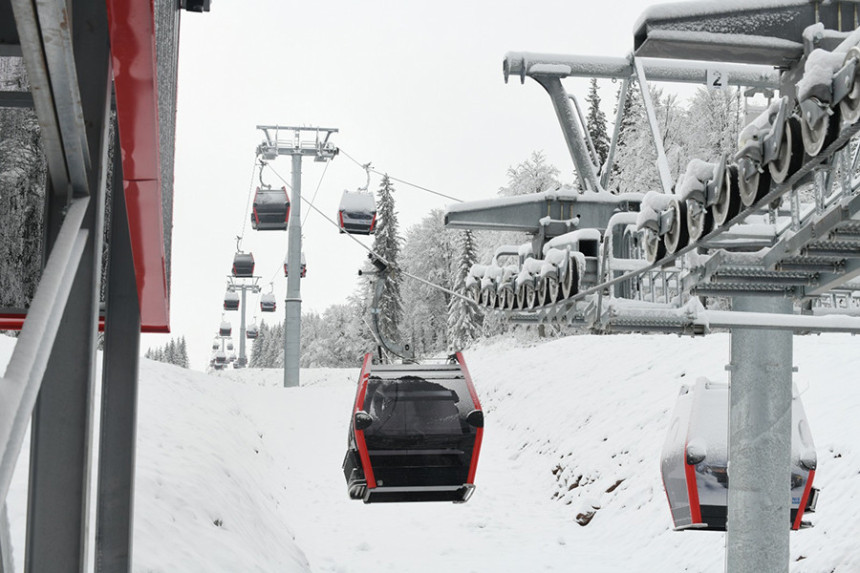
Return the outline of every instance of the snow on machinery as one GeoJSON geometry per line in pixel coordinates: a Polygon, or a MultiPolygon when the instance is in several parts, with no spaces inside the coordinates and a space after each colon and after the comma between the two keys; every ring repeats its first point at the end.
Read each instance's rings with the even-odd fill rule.
{"type": "MultiPolygon", "coordinates": [[[[661,455],[661,473],[676,530],[698,529],[725,531],[728,499],[728,445],[729,385],[700,378],[692,388],[686,385],[681,387],[661,455]]],[[[814,445],[800,397],[794,387],[791,411],[791,437],[790,492],[791,497],[790,528],[795,531],[805,525],[802,519],[805,512],[814,512],[818,497],[818,490],[812,487],[817,461],[814,445]]]]}
{"type": "MultiPolygon", "coordinates": [[[[583,123],[561,81],[571,77],[621,79],[619,111],[632,85],[638,88],[656,151],[660,189],[641,189],[629,206],[588,219],[566,210],[554,211],[549,196],[546,209],[517,214],[521,197],[472,202],[451,207],[445,223],[452,228],[527,231],[533,238],[515,256],[475,266],[467,279],[467,292],[481,304],[524,322],[561,321],[600,332],[652,328],[701,334],[717,324],[702,317],[702,309],[687,308],[695,296],[781,295],[813,307],[821,295],[854,291],[860,287],[860,223],[855,221],[860,202],[850,175],[859,158],[845,144],[860,128],[860,79],[856,73],[860,52],[860,31],[840,31],[854,21],[852,4],[822,5],[794,0],[726,6],[716,1],[650,7],[637,22],[634,53],[625,58],[599,58],[556,54],[508,53],[503,64],[505,77],[531,78],[547,91],[554,106],[579,179],[577,188],[545,192],[578,196],[580,203],[598,202],[612,185],[614,154],[622,121],[618,116],[606,164],[598,166],[589,152],[583,123]],[[736,153],[691,159],[675,181],[671,173],[647,82],[652,81],[721,84],[775,97],[741,131],[736,153]],[[597,231],[596,248],[566,245],[567,260],[546,245],[564,232],[597,231]],[[567,269],[579,270],[578,285],[568,279],[567,269]],[[559,220],[567,225],[565,231],[550,228],[559,220]],[[566,279],[572,292],[557,292],[566,279]]],[[[729,326],[734,317],[720,317],[720,326],[729,326]]],[[[817,329],[831,327],[820,321],[809,321],[817,329]]]]}
{"type": "Polygon", "coordinates": [[[348,432],[347,450],[342,467],[350,497],[368,502],[448,501],[458,503],[468,501],[475,488],[474,482],[483,434],[484,418],[478,397],[461,353],[457,353],[444,364],[417,364],[411,346],[387,340],[379,327],[379,303],[389,269],[385,262],[371,255],[376,281],[371,311],[373,332],[380,347],[403,359],[403,364],[376,365],[370,352],[364,357],[348,432]]]}

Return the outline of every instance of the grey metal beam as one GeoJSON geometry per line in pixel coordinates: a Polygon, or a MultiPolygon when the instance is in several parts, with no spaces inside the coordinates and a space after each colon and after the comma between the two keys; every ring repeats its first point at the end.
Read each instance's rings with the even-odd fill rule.
{"type": "Polygon", "coordinates": [[[21,56],[20,42],[11,6],[9,0],[0,0],[0,57],[21,56]]]}
{"type": "MultiPolygon", "coordinates": [[[[730,392],[728,509],[726,543],[726,570],[735,573],[786,573],[789,568],[789,541],[791,500],[790,481],[792,377],[792,333],[783,331],[755,331],[743,328],[734,328],[731,337],[730,392]]],[[[737,311],[761,311],[773,313],[792,313],[792,301],[787,299],[755,299],[747,297],[733,297],[733,308],[737,311]]]]}
{"type": "Polygon", "coordinates": [[[0,573],[15,573],[14,565],[13,553],[7,507],[4,500],[0,508],[0,573]]]}
{"type": "Polygon", "coordinates": [[[84,225],[88,232],[83,254],[71,280],[69,302],[62,311],[56,342],[50,350],[50,354],[33,416],[31,435],[30,478],[25,565],[26,572],[84,571],[86,558],[93,396],[100,268],[101,258],[103,203],[98,193],[94,193],[87,210],[84,225]]]}
{"type": "Polygon", "coordinates": [[[607,192],[596,194],[584,194],[567,190],[540,193],[482,201],[466,202],[450,206],[445,215],[445,224],[447,228],[521,231],[536,234],[542,227],[540,220],[548,216],[559,223],[544,226],[546,239],[581,228],[605,229],[612,215],[619,211],[637,211],[642,195],[637,193],[623,194],[611,194],[607,192]],[[570,221],[578,218],[577,223],[569,226],[561,221],[570,221]]]}
{"type": "Polygon", "coordinates": [[[641,61],[635,59],[634,66],[640,90],[642,94],[642,99],[651,131],[657,157],[656,165],[661,181],[664,193],[669,195],[672,191],[673,183],[667,159],[665,152],[663,139],[657,121],[656,114],[650,91],[641,61]]]}
{"type": "Polygon", "coordinates": [[[786,67],[796,63],[803,54],[803,29],[821,20],[831,30],[836,29],[836,6],[807,0],[784,0],[778,4],[766,6],[761,3],[752,3],[748,8],[736,4],[726,5],[710,2],[690,3],[686,6],[665,4],[651,7],[641,15],[634,28],[634,49],[637,56],[684,58],[723,62],[730,61],[786,67]]]}
{"type": "Polygon", "coordinates": [[[83,255],[73,277],[70,299],[63,312],[57,335],[62,344],[53,344],[33,416],[31,436],[30,476],[25,567],[26,572],[87,571],[92,434],[95,387],[96,342],[98,327],[107,164],[107,140],[112,75],[110,65],[106,5],[96,2],[75,2],[69,7],[61,1],[38,3],[39,30],[49,70],[56,116],[61,130],[63,152],[73,196],[91,196],[82,225],[88,232],[83,255]]]}
{"type": "Polygon", "coordinates": [[[50,351],[56,340],[63,312],[70,294],[73,276],[81,258],[88,232],[80,228],[90,200],[84,198],[73,201],[58,236],[56,244],[43,271],[41,280],[30,306],[28,315],[17,341],[4,376],[0,381],[0,401],[15,413],[11,416],[0,417],[0,498],[6,498],[11,480],[31,415],[47,365],[50,351]]]}
{"type": "Polygon", "coordinates": [[[18,91],[0,91],[0,108],[31,108],[34,106],[32,94],[30,92],[18,91]]]}
{"type": "MultiPolygon", "coordinates": [[[[511,75],[518,76],[524,83],[525,77],[550,74],[560,78],[574,77],[630,80],[635,73],[631,57],[603,57],[529,52],[508,52],[503,63],[503,71],[506,82],[511,75]]],[[[779,89],[779,73],[768,66],[734,65],[725,63],[718,66],[709,62],[694,62],[675,59],[659,59],[636,57],[641,61],[647,81],[682,83],[707,84],[707,70],[719,68],[728,78],[728,85],[769,89],[779,89]]]]}
{"type": "Polygon", "coordinates": [[[596,176],[594,167],[589,156],[587,148],[569,96],[565,90],[559,77],[551,74],[536,74],[531,76],[546,90],[550,97],[560,125],[570,154],[575,166],[581,190],[600,191],[602,188],[596,176]]]}
{"type": "MultiPolygon", "coordinates": [[[[107,309],[104,339],[103,378],[98,475],[95,551],[95,572],[100,573],[126,572],[131,571],[134,486],[140,328],[140,312],[125,199],[122,189],[122,170],[118,152],[114,162],[109,269],[106,295],[107,309]]],[[[117,137],[115,144],[119,150],[117,137]]]]}

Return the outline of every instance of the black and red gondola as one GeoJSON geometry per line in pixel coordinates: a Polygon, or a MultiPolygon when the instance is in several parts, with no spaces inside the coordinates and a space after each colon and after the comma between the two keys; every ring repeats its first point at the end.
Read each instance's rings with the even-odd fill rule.
{"type": "Polygon", "coordinates": [[[265,293],[261,295],[260,302],[261,312],[276,312],[276,299],[274,293],[270,292],[271,293],[265,293]]]}
{"type": "Polygon", "coordinates": [[[375,201],[372,193],[361,191],[352,192],[344,190],[341,200],[338,213],[338,222],[340,229],[340,233],[346,233],[356,235],[374,235],[377,216],[375,201]]]}
{"type": "Polygon", "coordinates": [[[225,294],[223,306],[224,310],[233,311],[238,310],[240,305],[240,298],[238,293],[233,290],[228,289],[225,294]]]}
{"type": "Polygon", "coordinates": [[[234,256],[232,270],[232,276],[239,278],[251,278],[253,275],[255,264],[254,258],[252,253],[246,253],[239,251],[234,256]]]}
{"type": "Polygon", "coordinates": [[[484,420],[480,403],[461,353],[457,353],[448,364],[418,364],[374,365],[371,353],[365,356],[360,376],[349,430],[348,447],[343,466],[350,497],[368,503],[385,502],[432,501],[466,502],[475,489],[474,481],[482,440],[484,420]]]}
{"type": "Polygon", "coordinates": [[[259,332],[256,322],[254,322],[246,328],[246,338],[252,340],[258,338],[259,332]]]}
{"type": "Polygon", "coordinates": [[[252,228],[259,231],[268,230],[287,230],[290,211],[290,203],[286,188],[270,189],[257,187],[253,202],[253,210],[251,214],[251,220],[252,228]]]}
{"type": "MultiPolygon", "coordinates": [[[[728,499],[728,431],[729,385],[700,378],[693,387],[682,386],[670,424],[670,429],[662,451],[661,470],[664,485],[676,530],[700,529],[726,531],[728,499]]],[[[805,512],[813,512],[817,503],[818,490],[812,487],[817,460],[809,426],[798,394],[795,389],[792,404],[790,483],[790,529],[796,530],[804,526],[802,519],[805,512]]]]}
{"type": "Polygon", "coordinates": [[[230,321],[222,321],[219,328],[219,336],[226,337],[232,336],[231,335],[232,330],[230,321]]]}
{"type": "MultiPolygon", "coordinates": [[[[307,269],[304,251],[301,254],[301,271],[300,278],[306,278],[307,269]]],[[[284,273],[285,277],[288,277],[288,254],[284,261],[284,273]]]]}

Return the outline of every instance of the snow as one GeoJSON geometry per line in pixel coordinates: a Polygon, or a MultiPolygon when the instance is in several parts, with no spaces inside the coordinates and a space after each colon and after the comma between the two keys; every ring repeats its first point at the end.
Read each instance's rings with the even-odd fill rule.
{"type": "Polygon", "coordinates": [[[351,212],[361,212],[376,213],[375,200],[373,194],[368,192],[352,192],[344,189],[341,200],[339,209],[351,212]]]}
{"type": "Polygon", "coordinates": [[[706,162],[702,160],[693,158],[688,164],[685,172],[678,182],[676,186],[675,192],[682,200],[686,199],[692,192],[696,191],[703,192],[707,182],[714,178],[718,165],[714,163],[706,162]]]}
{"type": "Polygon", "coordinates": [[[642,201],[640,211],[637,217],[637,228],[641,229],[651,223],[656,223],[659,227],[659,221],[661,213],[670,206],[671,202],[677,199],[674,195],[653,191],[648,191],[642,201]]]}
{"type": "MultiPolygon", "coordinates": [[[[348,499],[341,467],[358,369],[303,369],[301,388],[282,389],[282,370],[227,370],[211,376],[141,359],[135,519],[134,572],[309,571],[321,572],[408,571],[586,571],[597,573],[640,571],[723,572],[725,534],[712,532],[674,532],[659,472],[660,454],[679,389],[699,377],[725,382],[730,336],[717,333],[701,339],[659,335],[575,336],[537,344],[506,337],[480,344],[464,354],[487,419],[474,496],[467,504],[414,504],[369,506],[348,499]]],[[[791,572],[860,571],[860,533],[860,455],[860,385],[855,383],[860,361],[856,338],[846,335],[795,336],[795,374],[819,459],[814,483],[822,490],[816,513],[807,516],[816,527],[791,533],[791,572]]],[[[8,499],[16,560],[20,571],[26,499],[25,450],[8,499]]],[[[0,337],[0,368],[7,362],[15,339],[0,337]]]]}
{"type": "Polygon", "coordinates": [[[830,92],[833,74],[841,68],[844,62],[845,55],[841,53],[831,52],[821,49],[815,49],[809,55],[805,63],[803,77],[796,83],[798,100],[802,101],[813,95],[819,95],[812,91],[821,86],[825,86],[824,90],[828,95],[830,92]]]}
{"type": "Polygon", "coordinates": [[[634,32],[638,31],[645,23],[654,20],[692,18],[718,14],[727,14],[772,8],[787,8],[793,6],[805,6],[809,4],[809,0],[711,0],[709,1],[687,2],[675,2],[655,5],[645,9],[637,20],[633,28],[634,32]]]}
{"type": "Polygon", "coordinates": [[[601,241],[601,232],[597,229],[579,229],[558,236],[551,239],[544,245],[543,250],[545,255],[550,249],[559,248],[570,247],[577,250],[581,241],[601,241]]]}

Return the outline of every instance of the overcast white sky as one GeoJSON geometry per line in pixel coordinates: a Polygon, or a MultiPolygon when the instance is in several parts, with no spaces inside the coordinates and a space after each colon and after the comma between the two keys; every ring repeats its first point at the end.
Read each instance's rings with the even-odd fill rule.
{"type": "MultiPolygon", "coordinates": [[[[453,1],[335,0],[324,2],[286,2],[282,0],[213,0],[211,13],[182,13],[181,29],[175,183],[171,315],[173,336],[186,336],[194,369],[204,368],[219,323],[226,279],[246,212],[256,148],[263,135],[254,129],[257,124],[305,125],[339,128],[333,141],[348,154],[398,178],[466,200],[490,198],[506,183],[506,170],[539,149],[561,170],[563,181],[573,181],[572,165],[548,95],[534,81],[503,83],[502,59],[509,50],[623,57],[632,50],[632,26],[650,1],[581,2],[552,0],[453,1]]],[[[303,311],[322,311],[331,304],[343,302],[357,286],[356,272],[367,253],[304,204],[307,219],[302,232],[309,273],[302,283],[303,311]]],[[[287,237],[285,232],[258,233],[246,227],[243,248],[254,253],[263,284],[272,280],[279,300],[278,313],[261,316],[256,299],[249,307],[249,319],[281,321],[286,284],[282,269],[287,237]]],[[[333,217],[343,190],[363,186],[366,174],[344,154],[331,161],[314,204],[333,217]]],[[[449,201],[397,183],[396,198],[402,232],[449,201]]],[[[325,164],[303,161],[303,195],[310,200],[319,185],[325,164]]],[[[617,84],[601,81],[602,97],[611,120],[617,84]]],[[[272,166],[289,182],[290,158],[281,156],[272,166]]],[[[146,335],[142,348],[164,343],[170,337],[146,335]]],[[[568,84],[568,90],[585,98],[585,82],[568,84]]],[[[239,314],[227,313],[237,337],[239,314]]],[[[370,189],[378,189],[380,178],[373,176],[370,189]]],[[[281,185],[271,174],[265,182],[281,185]]]]}

